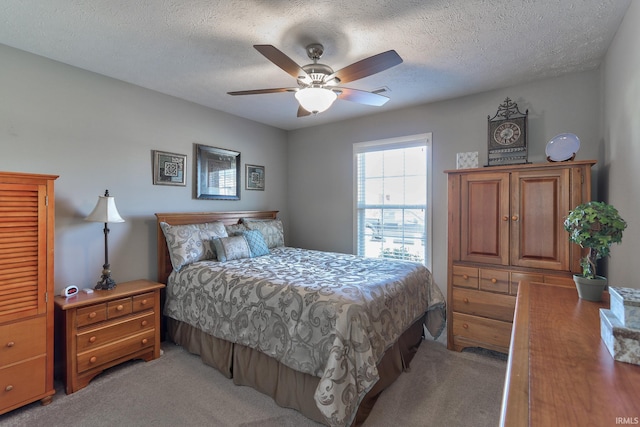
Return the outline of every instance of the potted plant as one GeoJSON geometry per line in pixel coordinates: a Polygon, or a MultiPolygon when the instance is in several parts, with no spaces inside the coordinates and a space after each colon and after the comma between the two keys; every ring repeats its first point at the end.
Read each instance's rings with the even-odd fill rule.
{"type": "Polygon", "coordinates": [[[580,298],[591,301],[600,301],[603,292],[607,284],[607,278],[596,275],[596,260],[609,256],[610,252],[610,246],[614,243],[621,243],[623,232],[627,225],[613,206],[603,202],[592,201],[578,206],[569,213],[564,222],[564,229],[569,232],[569,241],[588,249],[588,253],[581,260],[580,264],[583,269],[583,275],[573,275],[580,298]]]}

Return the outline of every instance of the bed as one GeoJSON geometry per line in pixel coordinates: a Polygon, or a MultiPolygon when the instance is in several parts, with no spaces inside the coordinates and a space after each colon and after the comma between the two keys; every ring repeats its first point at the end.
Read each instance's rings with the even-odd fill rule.
{"type": "Polygon", "coordinates": [[[295,409],[311,419],[329,426],[361,425],[371,410],[379,394],[407,369],[425,334],[425,326],[436,339],[443,329],[445,320],[444,298],[425,267],[416,263],[356,257],[352,255],[284,247],[284,232],[276,211],[241,211],[236,212],[184,213],[157,213],[158,259],[158,281],[167,284],[164,308],[167,338],[191,352],[238,384],[250,386],[270,396],[281,406],[295,409]]]}

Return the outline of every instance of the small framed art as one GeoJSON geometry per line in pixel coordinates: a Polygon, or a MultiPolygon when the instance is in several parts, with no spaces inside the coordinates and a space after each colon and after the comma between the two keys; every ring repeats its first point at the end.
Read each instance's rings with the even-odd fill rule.
{"type": "Polygon", "coordinates": [[[245,167],[246,173],[245,182],[247,190],[265,190],[265,167],[263,166],[254,165],[246,164],[245,167]]]}
{"type": "Polygon", "coordinates": [[[195,189],[195,195],[197,199],[240,200],[240,183],[241,179],[240,170],[240,152],[197,144],[195,144],[196,158],[196,177],[197,185],[195,189]]]}
{"type": "Polygon", "coordinates": [[[186,186],[186,166],[187,156],[185,155],[154,150],[153,151],[153,185],[163,185],[186,186]]]}

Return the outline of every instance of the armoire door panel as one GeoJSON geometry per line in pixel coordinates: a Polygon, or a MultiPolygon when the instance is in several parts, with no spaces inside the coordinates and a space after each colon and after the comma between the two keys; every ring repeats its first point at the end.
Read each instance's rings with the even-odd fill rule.
{"type": "Polygon", "coordinates": [[[569,210],[569,195],[570,185],[568,168],[548,171],[525,171],[512,173],[511,232],[511,265],[556,270],[569,270],[569,245],[568,236],[563,229],[563,221],[569,210]]]}
{"type": "Polygon", "coordinates": [[[0,335],[3,348],[0,355],[0,379],[5,380],[0,397],[0,414],[40,399],[43,405],[50,403],[55,392],[53,376],[54,345],[53,340],[53,320],[54,212],[54,181],[58,176],[48,175],[0,172],[0,335]]]}
{"type": "Polygon", "coordinates": [[[495,174],[467,175],[462,177],[461,182],[461,259],[465,261],[507,265],[509,261],[509,223],[508,219],[509,211],[509,174],[499,173],[495,174]]]}

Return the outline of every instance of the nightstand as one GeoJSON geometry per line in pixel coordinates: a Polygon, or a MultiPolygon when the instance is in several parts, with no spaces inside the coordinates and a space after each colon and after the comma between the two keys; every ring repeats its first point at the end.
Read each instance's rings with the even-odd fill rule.
{"type": "Polygon", "coordinates": [[[118,284],[114,290],[95,290],[90,295],[81,291],[75,295],[67,298],[60,296],[55,297],[57,321],[61,322],[63,335],[65,368],[64,377],[66,393],[70,394],[85,387],[96,376],[108,368],[129,360],[140,358],[149,361],[160,357],[160,291],[166,285],[148,280],[137,280],[118,284]]]}

